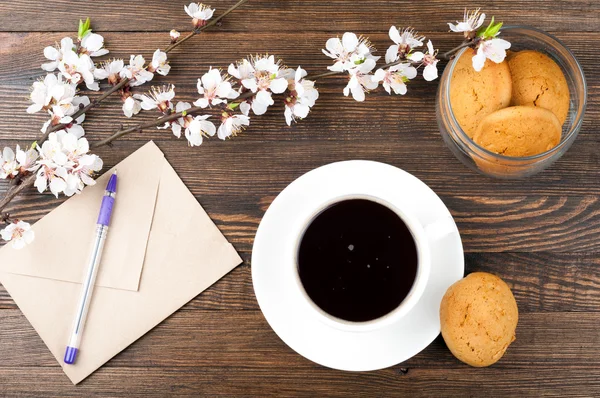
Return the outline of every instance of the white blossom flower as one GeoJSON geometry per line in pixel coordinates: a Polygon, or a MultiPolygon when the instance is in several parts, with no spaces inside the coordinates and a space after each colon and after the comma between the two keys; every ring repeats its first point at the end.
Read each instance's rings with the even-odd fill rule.
{"type": "Polygon", "coordinates": [[[50,119],[46,121],[40,130],[44,133],[50,125],[54,125],[63,124],[67,126],[64,128],[76,134],[76,135],[83,136],[85,132],[83,128],[80,124],[85,120],[85,113],[79,116],[74,120],[71,116],[82,107],[84,107],[90,104],[90,99],[86,96],[78,96],[70,97],[73,93],[75,89],[73,87],[73,91],[66,90],[63,97],[54,99],[48,111],[50,115],[50,119]]]}
{"type": "Polygon", "coordinates": [[[310,110],[317,100],[319,95],[318,91],[314,87],[314,81],[303,79],[308,73],[299,66],[295,72],[293,69],[286,71],[287,76],[292,76],[287,78],[289,85],[288,87],[289,93],[285,100],[285,107],[284,114],[288,127],[297,118],[302,119],[308,116],[310,110]]]}
{"type": "Polygon", "coordinates": [[[241,61],[236,64],[230,64],[228,68],[228,73],[239,80],[243,80],[250,79],[254,76],[255,70],[250,61],[246,59],[242,59],[241,61]]]}
{"type": "Polygon", "coordinates": [[[45,191],[49,188],[52,193],[58,198],[59,193],[63,192],[66,187],[66,179],[68,175],[66,168],[59,166],[54,166],[46,161],[40,161],[40,167],[37,172],[34,185],[38,190],[41,193],[45,191]]]}
{"type": "Polygon", "coordinates": [[[173,109],[172,100],[175,96],[175,85],[169,85],[167,86],[157,87],[153,86],[150,92],[146,95],[134,95],[135,98],[141,100],[141,109],[148,110],[157,109],[161,112],[165,112],[173,109]]]}
{"type": "Polygon", "coordinates": [[[250,122],[250,118],[245,115],[232,115],[225,112],[222,116],[222,123],[218,129],[217,135],[219,139],[224,140],[228,137],[233,136],[242,131],[248,126],[250,122]]]}
{"type": "Polygon", "coordinates": [[[408,56],[414,48],[421,47],[423,44],[424,36],[419,36],[415,30],[411,28],[407,28],[400,30],[394,26],[391,26],[389,32],[389,38],[396,44],[389,47],[385,57],[386,63],[391,63],[396,61],[401,58],[409,58],[408,56]]]}
{"type": "Polygon", "coordinates": [[[180,33],[180,32],[174,29],[173,28],[170,32],[170,35],[172,43],[176,43],[179,38],[181,34],[180,33]]]}
{"type": "MultiPolygon", "coordinates": [[[[50,118],[43,126],[41,131],[45,132],[48,126],[52,125],[61,124],[82,123],[85,118],[85,114],[80,115],[75,121],[71,116],[81,108],[87,106],[90,102],[88,96],[76,96],[76,86],[63,81],[61,75],[48,74],[43,81],[34,82],[31,98],[34,103],[28,107],[27,112],[32,113],[42,110],[46,110],[50,114],[50,118]]],[[[76,129],[83,129],[80,127],[73,127],[76,129]]]]}
{"type": "Polygon", "coordinates": [[[494,38],[487,40],[483,40],[479,43],[476,55],[472,59],[473,68],[478,72],[482,70],[487,59],[489,59],[496,63],[500,63],[506,58],[506,50],[511,47],[511,43],[503,39],[494,38]]]}
{"type": "Polygon", "coordinates": [[[395,65],[387,69],[378,69],[374,75],[374,80],[381,82],[385,90],[390,94],[391,94],[392,89],[395,94],[405,95],[407,91],[406,81],[415,78],[417,75],[417,69],[411,65],[406,63],[401,64],[395,65]]]}
{"type": "Polygon", "coordinates": [[[44,80],[33,82],[32,91],[30,97],[33,103],[27,109],[27,113],[35,113],[41,110],[48,110],[53,105],[60,101],[65,103],[68,98],[68,103],[71,102],[76,90],[74,85],[65,82],[62,77],[54,74],[47,74],[44,80]]]}
{"type": "Polygon", "coordinates": [[[81,192],[85,185],[92,185],[96,182],[90,177],[102,168],[102,160],[95,155],[88,155],[89,145],[85,138],[78,138],[73,134],[62,130],[51,134],[38,150],[40,158],[37,162],[38,169],[34,185],[40,193],[49,188],[56,197],[62,192],[68,196],[81,192]]]}
{"type": "Polygon", "coordinates": [[[44,80],[34,82],[32,86],[32,90],[30,96],[30,98],[33,103],[27,109],[27,113],[35,113],[47,107],[49,104],[52,97],[51,92],[52,94],[53,87],[57,82],[57,77],[53,74],[47,74],[44,80]]]}
{"type": "Polygon", "coordinates": [[[345,32],[341,40],[338,38],[331,38],[326,41],[326,49],[321,50],[323,53],[336,61],[333,66],[328,66],[328,69],[334,71],[349,71],[356,68],[366,60],[371,58],[376,61],[381,57],[375,57],[371,54],[373,49],[369,41],[365,38],[360,38],[351,32],[345,32]]]}
{"type": "Polygon", "coordinates": [[[99,80],[108,79],[108,83],[113,85],[117,84],[120,80],[121,76],[120,77],[121,72],[124,68],[124,61],[121,59],[115,59],[102,63],[101,68],[94,69],[94,74],[95,78],[99,80]]]}
{"type": "Polygon", "coordinates": [[[31,171],[35,171],[37,168],[36,162],[39,156],[37,151],[32,147],[25,151],[21,149],[18,144],[16,147],[16,153],[15,158],[18,163],[19,171],[23,173],[31,171]]]}
{"type": "Polygon", "coordinates": [[[131,54],[130,59],[130,64],[121,70],[120,75],[122,78],[126,78],[130,79],[129,85],[133,87],[141,85],[153,79],[153,73],[146,70],[144,66],[145,64],[145,59],[140,55],[135,56],[131,54]]]}
{"type": "Polygon", "coordinates": [[[123,112],[126,117],[130,118],[134,115],[139,113],[141,110],[141,102],[131,96],[128,96],[124,101],[122,108],[123,112]]]}
{"type": "Polygon", "coordinates": [[[256,115],[261,115],[266,113],[268,106],[273,105],[272,93],[279,94],[284,92],[288,88],[288,83],[285,78],[280,76],[280,62],[275,60],[275,56],[261,56],[253,57],[250,61],[244,60],[236,66],[231,64],[228,70],[231,75],[241,80],[241,85],[256,94],[252,100],[251,108],[256,115]]]}
{"type": "Polygon", "coordinates": [[[189,16],[193,18],[192,24],[193,22],[194,27],[198,28],[205,25],[208,20],[212,18],[215,10],[208,6],[201,3],[191,3],[187,6],[184,6],[185,11],[189,16]]]}
{"type": "Polygon", "coordinates": [[[79,55],[72,50],[70,50],[63,54],[63,59],[59,62],[58,69],[68,82],[77,85],[83,82],[85,82],[87,88],[94,91],[99,91],[99,84],[95,81],[93,71],[94,73],[95,68],[94,64],[89,55],[85,54],[79,55]]]}
{"type": "Polygon", "coordinates": [[[71,51],[75,48],[72,38],[66,37],[61,40],[60,46],[47,46],[44,50],[44,56],[52,62],[49,62],[41,65],[41,68],[46,71],[51,72],[58,68],[59,64],[62,60],[65,53],[71,51]]]}
{"type": "Polygon", "coordinates": [[[96,155],[90,154],[86,154],[79,157],[78,160],[77,165],[68,173],[66,181],[66,186],[63,193],[67,196],[71,196],[80,193],[86,185],[88,186],[95,185],[96,181],[91,177],[93,175],[101,170],[103,166],[103,161],[96,155]]]}
{"type": "Polygon", "coordinates": [[[161,75],[166,76],[169,72],[171,68],[170,64],[167,61],[167,54],[159,49],[154,52],[151,63],[148,69],[151,72],[155,72],[161,75]]]}
{"type": "Polygon", "coordinates": [[[18,163],[16,159],[15,152],[9,147],[5,147],[0,155],[0,179],[11,178],[15,176],[19,173],[19,167],[18,163]]]}
{"type": "Polygon", "coordinates": [[[430,39],[427,44],[428,49],[427,53],[418,52],[412,53],[410,59],[413,61],[418,62],[422,62],[425,67],[423,71],[423,76],[426,81],[433,81],[438,77],[437,64],[439,61],[436,57],[437,53],[430,39]]]}
{"type": "Polygon", "coordinates": [[[343,91],[344,95],[348,96],[351,92],[354,99],[360,102],[365,100],[365,92],[377,88],[378,82],[373,79],[373,75],[369,74],[376,66],[376,61],[372,59],[368,59],[357,68],[350,71],[350,78],[349,82],[343,91]]]}
{"type": "Polygon", "coordinates": [[[81,48],[80,52],[88,55],[91,57],[96,57],[104,55],[109,53],[109,50],[104,48],[104,39],[101,35],[94,33],[90,30],[88,30],[81,40],[81,48]]]}
{"type": "Polygon", "coordinates": [[[198,146],[202,144],[203,139],[203,135],[214,136],[216,132],[216,126],[211,122],[206,120],[211,116],[209,115],[201,115],[199,116],[195,116],[187,126],[185,126],[185,136],[190,146],[198,146]]]}
{"type": "Polygon", "coordinates": [[[232,88],[231,84],[227,79],[223,79],[218,69],[211,69],[206,73],[197,81],[197,89],[199,94],[203,95],[203,97],[194,102],[194,105],[205,108],[211,105],[217,105],[223,103],[227,103],[227,99],[232,99],[237,98],[239,94],[234,90],[232,88]]]}
{"type": "Polygon", "coordinates": [[[16,249],[21,249],[32,242],[35,236],[30,224],[26,222],[18,220],[15,220],[6,227],[0,231],[0,235],[4,241],[8,242],[12,242],[12,247],[16,249]]]}
{"type": "Polygon", "coordinates": [[[480,27],[481,27],[485,19],[486,15],[485,13],[481,13],[479,8],[470,12],[465,8],[463,21],[456,21],[456,24],[448,23],[450,30],[454,32],[464,32],[467,38],[471,32],[475,32],[480,27]]]}

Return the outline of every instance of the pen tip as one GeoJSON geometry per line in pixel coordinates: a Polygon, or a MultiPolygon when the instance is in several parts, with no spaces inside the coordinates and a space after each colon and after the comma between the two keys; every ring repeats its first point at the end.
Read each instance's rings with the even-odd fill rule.
{"type": "Polygon", "coordinates": [[[117,175],[117,169],[115,169],[113,173],[115,175],[117,175]]]}

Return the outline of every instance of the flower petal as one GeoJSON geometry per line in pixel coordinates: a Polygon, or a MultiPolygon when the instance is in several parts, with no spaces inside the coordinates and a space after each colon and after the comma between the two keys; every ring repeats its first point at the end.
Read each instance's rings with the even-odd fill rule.
{"type": "Polygon", "coordinates": [[[278,78],[273,80],[272,80],[269,87],[273,93],[278,94],[280,94],[284,92],[288,87],[288,83],[286,79],[284,78],[278,78]]]}

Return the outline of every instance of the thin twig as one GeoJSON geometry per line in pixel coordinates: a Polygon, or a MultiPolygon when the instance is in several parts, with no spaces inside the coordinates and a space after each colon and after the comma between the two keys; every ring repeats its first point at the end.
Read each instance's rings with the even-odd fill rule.
{"type": "Polygon", "coordinates": [[[171,51],[178,46],[184,42],[188,40],[194,36],[215,25],[219,23],[223,18],[248,1],[249,0],[239,0],[239,1],[223,13],[205,25],[193,31],[185,37],[170,45],[165,51],[167,53],[171,51]]]}
{"type": "Polygon", "coordinates": [[[33,186],[36,178],[36,174],[31,174],[23,179],[19,185],[11,186],[4,196],[0,201],[0,212],[2,212],[6,206],[10,203],[12,199],[18,195],[18,194],[26,189],[31,186],[33,186]]]}
{"type": "MultiPolygon", "coordinates": [[[[339,74],[346,73],[346,71],[328,71],[330,72],[326,72],[319,74],[310,76],[306,76],[306,79],[315,80],[319,79],[320,78],[332,76],[339,74]]],[[[381,68],[386,68],[401,64],[402,63],[407,62],[411,62],[408,60],[398,60],[381,66],[381,68]]]]}
{"type": "MultiPolygon", "coordinates": [[[[105,99],[125,86],[129,82],[129,78],[123,78],[120,82],[112,87],[97,98],[93,100],[87,105],[83,107],[70,116],[75,120],[97,105],[105,99]]],[[[38,140],[38,144],[42,144],[48,137],[51,133],[57,131],[66,127],[66,124],[58,124],[53,126],[49,126],[43,136],[38,140]]]]}
{"type": "MultiPolygon", "coordinates": [[[[168,122],[175,120],[183,116],[182,112],[170,114],[146,123],[141,123],[131,127],[125,129],[121,129],[117,131],[110,136],[103,140],[92,143],[90,146],[91,149],[95,149],[102,146],[107,145],[111,143],[115,140],[125,135],[132,133],[138,132],[151,127],[161,126],[168,122]]],[[[200,107],[192,107],[185,111],[186,114],[190,114],[204,110],[200,107]]]]}
{"type": "Polygon", "coordinates": [[[443,59],[448,60],[453,55],[460,50],[466,47],[468,47],[477,43],[477,39],[475,39],[471,41],[466,41],[464,42],[460,45],[438,56],[439,59],[443,59]]]}

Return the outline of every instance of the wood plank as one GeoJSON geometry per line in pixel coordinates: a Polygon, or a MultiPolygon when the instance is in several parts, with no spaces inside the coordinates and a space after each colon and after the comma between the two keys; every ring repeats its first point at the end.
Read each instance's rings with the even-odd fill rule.
{"type": "MultiPolygon", "coordinates": [[[[216,139],[207,141],[200,148],[188,148],[183,138],[157,142],[175,169],[190,189],[199,199],[225,193],[234,204],[246,203],[240,208],[231,207],[237,213],[251,212],[256,217],[261,217],[263,213],[256,213],[255,206],[267,204],[293,180],[312,169],[333,162],[360,158],[388,163],[401,168],[418,177],[444,198],[448,196],[466,196],[532,197],[535,202],[541,196],[577,196],[566,206],[575,206],[578,197],[600,194],[600,180],[596,178],[600,160],[594,147],[583,142],[576,142],[570,151],[551,168],[534,177],[524,180],[499,180],[483,176],[467,168],[452,155],[440,138],[410,140],[408,136],[399,135],[397,140],[383,141],[366,143],[359,140],[334,139],[315,143],[307,139],[291,142],[281,141],[257,142],[247,141],[240,137],[224,142],[216,139]]],[[[95,152],[102,157],[107,168],[112,166],[143,145],[144,141],[118,141],[113,148],[100,148],[95,152]]],[[[40,200],[38,204],[33,203],[29,211],[35,211],[45,202],[36,194],[26,200],[40,200]]],[[[227,203],[220,203],[217,208],[211,208],[210,212],[232,213],[227,208],[227,203]]],[[[4,140],[0,140],[0,146],[10,144],[4,140]]]]}
{"type": "MultiPolygon", "coordinates": [[[[489,181],[491,187],[495,183],[497,189],[507,193],[498,195],[462,194],[455,191],[482,191],[475,186],[478,175],[467,176],[461,181],[450,183],[433,172],[425,174],[421,162],[418,171],[416,165],[406,163],[403,167],[425,181],[436,191],[455,217],[466,252],[552,251],[571,252],[600,251],[600,203],[596,195],[565,195],[565,191],[576,189],[566,186],[568,179],[545,187],[553,188],[552,195],[541,195],[530,193],[545,182],[530,181],[529,186],[523,186],[521,182],[489,181]],[[491,229],[495,230],[494,234],[487,233],[491,229]]],[[[201,160],[191,162],[183,156],[169,157],[180,176],[220,229],[238,250],[250,251],[256,231],[264,212],[279,192],[289,183],[303,173],[298,162],[297,166],[290,165],[284,153],[280,155],[285,163],[267,169],[277,170],[277,174],[264,173],[262,167],[255,171],[246,169],[234,159],[226,160],[227,150],[216,152],[211,148],[201,160]],[[207,164],[199,177],[195,164],[207,164]],[[212,168],[217,162],[222,163],[219,168],[212,168]],[[206,162],[209,157],[215,162],[206,162]]],[[[15,199],[7,209],[14,216],[34,223],[67,198],[61,197],[58,201],[49,193],[40,195],[33,188],[15,199]]],[[[115,154],[109,153],[105,159],[107,167],[113,166],[111,159],[115,154]]],[[[0,185],[0,193],[6,190],[6,185],[0,185]]],[[[333,151],[337,150],[335,145],[327,145],[333,151]]],[[[305,167],[307,171],[320,164],[305,167]]],[[[271,159],[264,158],[263,166],[271,159]]],[[[274,151],[264,151],[273,156],[274,151]]],[[[310,159],[322,159],[316,155],[310,159]]]]}
{"type": "MultiPolygon", "coordinates": [[[[265,116],[253,119],[251,129],[221,149],[223,143],[213,142],[190,152],[182,142],[167,145],[178,145],[184,158],[208,155],[220,160],[206,159],[215,165],[223,163],[223,151],[238,163],[238,157],[249,154],[245,169],[255,169],[265,164],[265,160],[284,163],[283,168],[290,167],[289,151],[303,157],[302,170],[331,161],[360,157],[384,161],[398,165],[416,173],[440,193],[448,192],[477,193],[481,186],[490,186],[492,180],[478,176],[463,167],[443,145],[433,118],[434,108],[435,85],[416,82],[410,94],[403,97],[389,97],[382,92],[373,93],[365,103],[359,104],[348,98],[342,97],[340,92],[343,82],[338,79],[326,79],[321,89],[321,98],[310,118],[291,128],[284,127],[281,103],[265,116]],[[390,100],[390,105],[381,113],[382,100],[390,100]],[[443,177],[437,172],[441,169],[448,171],[443,177]],[[378,115],[379,120],[375,123],[372,115],[378,115]],[[219,144],[219,150],[209,147],[219,144]],[[410,114],[410,124],[405,120],[410,114]]],[[[582,133],[570,151],[550,170],[536,177],[531,185],[518,182],[502,182],[498,190],[514,193],[563,193],[567,190],[581,194],[599,194],[600,182],[595,178],[600,162],[595,146],[598,142],[593,126],[600,117],[599,76],[591,53],[587,50],[588,42],[575,33],[561,35],[574,49],[587,68],[590,85],[590,105],[582,133]]],[[[38,136],[36,123],[42,124],[43,117],[14,117],[15,109],[25,109],[27,102],[25,96],[32,78],[40,75],[39,65],[42,61],[40,41],[45,39],[39,34],[3,34],[12,39],[0,41],[5,51],[16,57],[0,57],[0,74],[8,85],[0,84],[0,107],[0,138],[15,139],[24,144],[38,136]],[[18,71],[26,64],[30,75],[18,71]]],[[[211,55],[198,61],[196,56],[174,61],[174,71],[171,77],[185,98],[194,99],[194,79],[215,60],[225,66],[233,58],[231,53],[215,50],[211,55]]],[[[319,53],[320,43],[327,37],[318,38],[318,34],[308,36],[308,40],[299,40],[296,36],[288,35],[283,41],[275,34],[265,36],[266,47],[277,52],[282,51],[295,63],[311,58],[324,70],[327,60],[319,53]],[[292,42],[296,45],[283,44],[292,42]]],[[[90,114],[86,126],[90,139],[105,136],[120,123],[128,123],[121,114],[119,101],[113,98],[107,105],[90,114]]],[[[118,45],[115,55],[125,55],[136,43],[151,43],[146,34],[132,34],[112,37],[118,45]]],[[[217,34],[205,42],[197,42],[198,46],[216,49],[230,44],[228,34],[217,34]]],[[[153,130],[130,137],[134,140],[171,137],[169,132],[153,130]]],[[[236,57],[252,52],[253,46],[250,34],[242,37],[236,57]]],[[[115,149],[123,148],[118,160],[139,145],[118,143],[115,149]]],[[[384,34],[377,34],[377,41],[384,43],[388,41],[384,34]]],[[[60,38],[62,34],[53,34],[51,42],[60,38]]],[[[600,39],[600,34],[590,35],[590,40],[600,39]]],[[[171,152],[168,157],[179,156],[179,152],[171,152]]],[[[148,54],[154,46],[146,44],[148,54]]],[[[153,114],[145,114],[145,119],[153,118],[153,114]]],[[[281,169],[283,164],[276,164],[274,169],[281,169]]],[[[158,34],[150,34],[159,42],[158,34]]],[[[245,179],[248,175],[238,174],[245,179]]]]}
{"type": "MultiPolygon", "coordinates": [[[[433,26],[442,31],[446,31],[447,23],[461,18],[464,7],[450,0],[436,0],[423,3],[414,3],[398,0],[374,1],[349,3],[344,0],[332,0],[325,2],[314,0],[280,0],[262,1],[252,0],[225,20],[222,29],[231,32],[253,31],[258,32],[287,32],[294,23],[303,30],[343,31],[348,30],[373,30],[378,25],[404,24],[433,26]]],[[[127,12],[119,0],[109,0],[101,2],[85,2],[73,8],[68,0],[57,0],[45,2],[34,2],[22,0],[3,3],[3,23],[0,27],[2,31],[52,31],[63,30],[67,24],[75,24],[80,18],[91,17],[97,31],[168,31],[173,28],[186,29],[191,20],[183,10],[183,6],[190,0],[168,1],[152,0],[128,2],[127,10],[136,10],[127,12]],[[44,23],[39,23],[39,15],[44,15],[44,23]]],[[[531,0],[525,4],[516,0],[487,1],[477,3],[490,15],[495,15],[497,19],[511,25],[535,25],[545,30],[596,31],[600,9],[597,2],[584,0],[565,0],[550,2],[542,0],[531,0]]],[[[238,0],[215,0],[208,2],[220,13],[238,0]]]]}
{"type": "Polygon", "coordinates": [[[278,367],[264,370],[213,367],[207,368],[111,368],[92,376],[76,387],[72,386],[59,368],[14,368],[3,370],[0,376],[4,392],[10,396],[78,397],[82,395],[88,397],[122,396],[135,397],[162,396],[234,396],[238,397],[271,396],[313,397],[318,396],[338,397],[357,396],[363,397],[400,396],[420,397],[511,396],[597,396],[600,392],[600,375],[597,368],[576,369],[541,369],[536,372],[524,372],[519,369],[503,370],[500,375],[495,368],[477,369],[447,369],[442,376],[439,369],[412,369],[404,375],[402,368],[366,373],[341,372],[320,367],[309,371],[299,371],[295,367],[282,365],[278,367]]]}
{"type": "MultiPolygon", "coordinates": [[[[358,103],[341,95],[346,77],[325,78],[317,83],[321,95],[309,118],[291,129],[284,125],[281,104],[262,117],[254,118],[252,131],[261,133],[251,135],[251,139],[291,139],[290,135],[281,132],[292,130],[295,134],[312,133],[311,139],[323,139],[342,134],[353,136],[357,139],[387,139],[396,132],[413,131],[420,134],[439,131],[433,117],[437,82],[427,83],[420,78],[410,82],[410,92],[404,96],[390,96],[381,89],[371,93],[365,103],[358,103]],[[327,131],[327,135],[314,135],[315,131],[327,131]],[[376,124],[372,119],[376,114],[379,120],[376,124]],[[410,114],[410,124],[406,119],[410,114]],[[336,118],[330,117],[335,112],[336,118]],[[259,124],[255,127],[255,119],[259,124]]],[[[157,77],[153,84],[174,83],[176,87],[179,99],[191,101],[197,99],[196,80],[211,66],[226,69],[231,62],[256,52],[266,52],[280,56],[291,68],[301,64],[309,73],[321,73],[331,63],[320,51],[330,34],[308,33],[300,37],[293,34],[262,34],[259,47],[254,41],[255,36],[248,33],[236,35],[238,39],[232,44],[230,34],[210,32],[187,43],[172,53],[172,71],[168,77],[157,77]]],[[[35,123],[42,124],[45,118],[42,114],[34,116],[25,114],[31,82],[46,74],[39,67],[45,60],[42,54],[43,47],[61,39],[65,33],[42,34],[0,33],[0,54],[10,54],[10,57],[0,57],[0,105],[0,138],[32,140],[39,136],[35,123]],[[23,118],[15,118],[15,110],[23,110],[23,118]]],[[[600,33],[586,34],[583,38],[577,33],[562,33],[558,36],[573,50],[586,71],[590,91],[588,111],[582,132],[582,137],[594,130],[592,121],[600,119],[597,95],[600,91],[600,71],[594,68],[595,58],[587,49],[600,39],[600,33]]],[[[139,33],[105,35],[112,51],[111,56],[128,58],[132,52],[141,53],[149,57],[154,50],[166,44],[163,35],[139,33]]],[[[90,112],[89,132],[106,134],[120,123],[132,122],[121,114],[119,99],[113,99],[99,109],[90,112]]],[[[382,55],[391,42],[385,32],[369,36],[382,55]]],[[[458,43],[439,32],[431,37],[442,48],[452,48],[458,43]]],[[[142,93],[150,87],[145,86],[135,90],[142,93]]],[[[155,116],[145,112],[147,118],[155,116]]],[[[593,134],[590,139],[598,140],[593,134]]],[[[96,93],[88,93],[93,98],[96,93]]]]}
{"type": "MultiPolygon", "coordinates": [[[[600,253],[574,253],[538,252],[540,253],[468,253],[465,258],[466,273],[481,271],[493,273],[503,278],[513,290],[521,313],[546,312],[600,312],[600,276],[597,271],[600,266],[600,253]]],[[[241,253],[244,263],[187,304],[183,309],[193,311],[234,311],[259,310],[252,284],[250,262],[251,254],[248,250],[241,253]]],[[[17,309],[16,305],[4,288],[0,284],[0,309],[17,309]]]]}
{"type": "MultiPolygon", "coordinates": [[[[258,42],[256,33],[230,33],[214,31],[207,31],[175,49],[170,55],[172,70],[167,77],[156,76],[164,82],[175,79],[180,82],[191,79],[188,84],[191,89],[195,89],[195,78],[212,66],[226,69],[229,64],[250,54],[269,53],[281,58],[290,68],[300,65],[310,73],[318,73],[326,71],[326,67],[334,62],[320,52],[327,40],[334,35],[329,32],[306,32],[300,36],[294,33],[260,33],[258,42]]],[[[30,85],[29,79],[46,74],[39,66],[47,61],[43,55],[44,47],[54,45],[66,36],[72,37],[75,33],[70,30],[52,33],[0,33],[0,54],[10,54],[11,57],[0,57],[0,76],[3,85],[30,85]]],[[[165,48],[169,43],[169,37],[162,33],[121,32],[115,33],[104,33],[106,46],[111,52],[106,56],[94,59],[99,62],[112,57],[129,59],[129,54],[140,54],[150,58],[157,48],[165,48]]],[[[595,57],[588,49],[590,44],[596,43],[600,34],[596,32],[585,33],[557,31],[552,33],[570,48],[594,81],[599,72],[593,68],[595,57]]],[[[442,52],[450,49],[461,43],[461,38],[442,32],[423,29],[420,33],[431,39],[442,52]]],[[[392,44],[387,32],[390,26],[385,26],[380,30],[369,34],[368,37],[377,50],[374,54],[383,56],[388,46],[392,44]]],[[[434,83],[422,83],[426,87],[438,86],[434,83]]]]}
{"type": "MultiPolygon", "coordinates": [[[[590,393],[600,386],[600,338],[596,330],[600,314],[579,313],[526,314],[520,318],[516,339],[500,362],[487,369],[471,368],[454,359],[439,338],[423,352],[406,362],[381,371],[362,373],[347,373],[324,368],[301,357],[284,344],[269,328],[259,311],[222,312],[178,312],[123,352],[77,387],[78,395],[93,391],[100,394],[142,392],[163,395],[176,384],[181,387],[170,392],[235,394],[241,392],[252,395],[275,388],[278,393],[304,391],[335,391],[351,382],[353,394],[370,391],[380,395],[404,389],[422,390],[421,383],[435,388],[439,395],[446,388],[452,393],[479,386],[479,395],[492,386],[495,393],[505,391],[518,392],[565,391],[584,388],[590,393]],[[216,383],[219,387],[211,391],[210,386],[216,383]],[[444,383],[439,383],[440,374],[444,376],[444,383]],[[311,380],[310,386],[305,383],[306,378],[311,380]]],[[[0,314],[0,352],[3,360],[0,366],[0,382],[5,393],[12,394],[33,390],[37,394],[74,391],[57,364],[21,314],[16,311],[2,310],[0,314]]]]}
{"type": "MultiPolygon", "coordinates": [[[[271,329],[260,311],[208,311],[196,310],[177,312],[110,361],[104,368],[201,367],[241,367],[257,370],[274,368],[283,363],[295,368],[307,370],[319,367],[290,349],[271,329]]],[[[516,340],[509,348],[502,360],[492,367],[497,370],[525,369],[533,371],[558,365],[574,369],[597,368],[600,372],[600,336],[597,332],[597,325],[600,320],[600,313],[589,313],[554,312],[550,313],[520,313],[516,340]]],[[[0,310],[0,353],[3,360],[0,364],[0,375],[4,369],[14,367],[55,367],[59,365],[22,314],[17,310],[0,310]]],[[[429,347],[416,356],[397,366],[410,369],[425,368],[464,369],[470,368],[453,357],[441,338],[437,338],[429,347]]]]}
{"type": "MultiPolygon", "coordinates": [[[[284,125],[281,104],[265,115],[253,119],[252,134],[245,134],[245,140],[281,140],[302,139],[321,140],[336,137],[360,140],[388,140],[396,134],[422,136],[438,136],[438,129],[433,117],[437,83],[428,83],[418,79],[411,83],[411,90],[408,95],[390,97],[381,89],[370,94],[367,101],[359,104],[341,94],[345,78],[329,78],[317,83],[322,95],[309,118],[291,129],[284,125]],[[382,101],[389,101],[382,113],[382,101]],[[378,115],[378,123],[373,122],[373,115],[378,115]],[[408,114],[412,122],[405,123],[408,114]],[[330,117],[334,111],[337,117],[330,117]]],[[[170,76],[157,78],[155,84],[174,83],[180,99],[193,101],[197,96],[195,85],[196,79],[211,66],[226,68],[228,64],[250,53],[267,52],[279,55],[291,66],[300,64],[310,72],[317,73],[324,70],[331,63],[319,52],[329,35],[309,33],[300,38],[296,35],[262,34],[261,47],[257,48],[251,34],[235,35],[240,38],[233,45],[229,34],[211,33],[193,41],[183,49],[174,51],[172,63],[173,67],[170,76]],[[186,49],[202,55],[191,57],[183,53],[186,49]]],[[[40,64],[44,62],[42,47],[59,40],[65,34],[28,34],[0,33],[0,53],[8,53],[11,57],[0,57],[0,105],[0,131],[0,138],[32,140],[39,136],[36,123],[41,126],[45,118],[42,114],[31,116],[24,113],[28,103],[27,95],[32,81],[43,75],[40,64]],[[15,109],[23,109],[23,117],[15,118],[15,109]]],[[[573,50],[586,70],[590,90],[588,112],[580,137],[599,142],[592,127],[594,121],[600,119],[598,94],[600,90],[600,73],[595,67],[595,57],[587,50],[590,44],[600,40],[600,34],[587,34],[583,40],[576,32],[559,35],[573,50]]],[[[106,37],[115,57],[127,57],[134,48],[148,56],[158,46],[165,43],[163,36],[158,34],[131,33],[127,34],[110,34],[106,37]]],[[[132,123],[120,111],[120,100],[114,98],[97,110],[91,112],[86,128],[95,136],[105,135],[122,123],[132,123]]],[[[370,37],[382,54],[390,42],[386,34],[380,33],[370,37]]],[[[439,42],[442,48],[449,48],[457,43],[446,37],[439,42]]],[[[166,133],[153,132],[150,137],[164,137],[166,133]]],[[[433,40],[443,37],[440,33],[433,36],[433,40]]],[[[146,112],[147,119],[155,116],[146,112]]]]}

